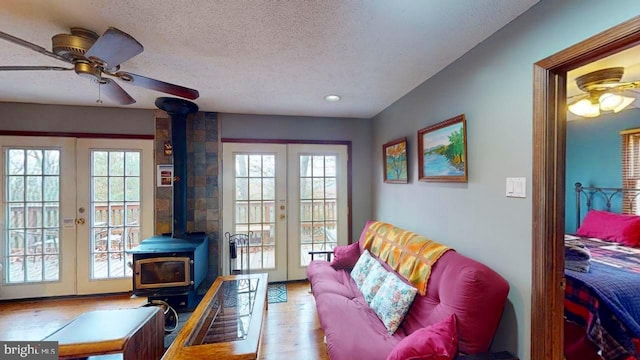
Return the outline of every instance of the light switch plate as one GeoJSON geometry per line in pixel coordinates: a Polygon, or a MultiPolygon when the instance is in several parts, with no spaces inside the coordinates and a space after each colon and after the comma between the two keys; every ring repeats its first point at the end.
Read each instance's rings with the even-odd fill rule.
{"type": "Polygon", "coordinates": [[[509,197],[526,198],[526,177],[507,177],[506,180],[506,196],[509,197]]]}

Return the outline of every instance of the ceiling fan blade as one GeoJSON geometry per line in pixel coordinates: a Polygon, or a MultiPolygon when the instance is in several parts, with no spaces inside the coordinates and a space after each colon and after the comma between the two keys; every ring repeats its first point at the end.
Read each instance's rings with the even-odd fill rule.
{"type": "Polygon", "coordinates": [[[117,83],[110,79],[103,78],[102,81],[105,83],[99,83],[100,91],[104,93],[108,98],[117,103],[121,105],[128,105],[133,104],[136,102],[124,89],[120,87],[117,83]]]}
{"type": "Polygon", "coordinates": [[[47,56],[51,57],[64,62],[70,63],[72,62],[40,46],[0,31],[0,38],[13,43],[35,51],[47,56]]]}
{"type": "Polygon", "coordinates": [[[570,96],[567,98],[567,103],[570,104],[586,98],[588,98],[588,94],[580,94],[576,95],[570,96]]]}
{"type": "Polygon", "coordinates": [[[0,66],[0,71],[24,71],[39,70],[43,70],[64,71],[73,70],[73,68],[68,68],[52,66],[0,66]]]}
{"type": "Polygon", "coordinates": [[[196,90],[173,84],[154,79],[131,73],[121,71],[113,74],[122,80],[134,85],[153,90],[193,100],[197,99],[200,93],[196,90]]]}
{"type": "Polygon", "coordinates": [[[110,27],[91,47],[85,54],[86,58],[96,62],[101,65],[106,69],[111,69],[141,53],[144,49],[140,43],[130,35],[112,27],[110,27]]]}

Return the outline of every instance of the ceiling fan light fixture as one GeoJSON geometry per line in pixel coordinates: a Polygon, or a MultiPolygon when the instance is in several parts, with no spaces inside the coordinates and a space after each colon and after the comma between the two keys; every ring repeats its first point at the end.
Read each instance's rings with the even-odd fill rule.
{"type": "Polygon", "coordinates": [[[623,103],[624,99],[621,95],[609,92],[606,92],[599,96],[600,109],[604,111],[611,111],[615,109],[623,103]]]}
{"type": "Polygon", "coordinates": [[[621,102],[617,107],[613,109],[614,113],[617,113],[624,109],[628,106],[635,101],[635,98],[623,96],[620,97],[622,97],[622,101],[621,102]]]}
{"type": "Polygon", "coordinates": [[[598,103],[595,104],[591,102],[591,100],[585,98],[574,103],[568,106],[569,111],[576,115],[586,117],[596,117],[600,115],[600,107],[598,103]]]}

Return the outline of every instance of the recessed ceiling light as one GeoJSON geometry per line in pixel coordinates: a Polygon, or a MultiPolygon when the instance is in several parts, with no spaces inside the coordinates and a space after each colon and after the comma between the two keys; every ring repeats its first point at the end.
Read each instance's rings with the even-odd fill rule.
{"type": "Polygon", "coordinates": [[[336,102],[340,100],[342,98],[338,95],[327,95],[323,98],[327,101],[330,102],[336,102]]]}

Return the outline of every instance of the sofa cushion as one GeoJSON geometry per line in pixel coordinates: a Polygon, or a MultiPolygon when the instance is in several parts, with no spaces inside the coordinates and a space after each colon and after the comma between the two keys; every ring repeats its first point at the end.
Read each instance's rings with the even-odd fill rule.
{"type": "Polygon", "coordinates": [[[372,266],[365,280],[360,288],[361,291],[367,304],[370,304],[372,300],[380,288],[387,277],[390,273],[377,261],[375,261],[372,266]]]}
{"type": "Polygon", "coordinates": [[[385,282],[380,288],[374,297],[370,304],[371,307],[386,327],[390,335],[393,335],[400,325],[413,301],[417,292],[416,288],[405,283],[395,275],[392,274],[386,278],[385,282]]]}
{"type": "Polygon", "coordinates": [[[333,261],[331,262],[331,266],[336,269],[345,269],[350,270],[354,267],[360,256],[360,248],[358,243],[354,243],[349,245],[343,246],[336,246],[333,251],[333,261]]]}
{"type": "Polygon", "coordinates": [[[350,274],[353,279],[358,287],[359,289],[362,285],[371,267],[376,260],[375,260],[366,249],[361,255],[350,274]]]}
{"type": "Polygon", "coordinates": [[[401,340],[388,356],[387,360],[451,360],[456,356],[458,343],[458,335],[455,315],[452,314],[443,320],[430,326],[418,330],[401,340]]]}
{"type": "Polygon", "coordinates": [[[426,296],[417,296],[400,329],[408,334],[440,321],[452,313],[456,313],[459,337],[459,348],[461,352],[473,354],[487,352],[492,339],[501,317],[509,289],[508,283],[499,275],[485,265],[452,251],[446,252],[434,267],[427,294],[426,296]]]}
{"type": "Polygon", "coordinates": [[[339,295],[330,293],[322,293],[314,291],[319,321],[326,337],[327,350],[330,360],[354,360],[358,359],[375,360],[384,360],[401,339],[396,336],[389,336],[385,327],[374,312],[366,303],[360,294],[351,300],[339,295]]]}
{"type": "Polygon", "coordinates": [[[348,299],[352,299],[361,295],[359,290],[348,272],[344,270],[335,270],[327,261],[321,260],[312,261],[307,268],[307,274],[309,281],[312,285],[313,295],[327,293],[338,294],[348,299]]]}

